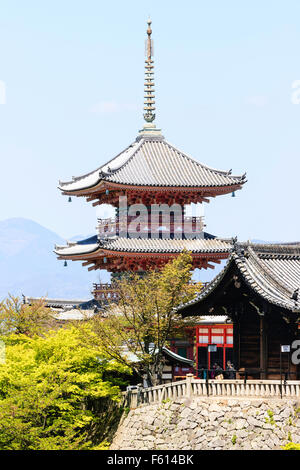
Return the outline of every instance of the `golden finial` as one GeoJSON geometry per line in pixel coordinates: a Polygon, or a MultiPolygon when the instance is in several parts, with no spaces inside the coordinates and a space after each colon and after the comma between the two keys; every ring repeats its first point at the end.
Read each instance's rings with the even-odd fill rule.
{"type": "Polygon", "coordinates": [[[147,32],[148,37],[146,41],[146,48],[145,53],[146,57],[145,66],[145,92],[144,99],[145,97],[144,106],[144,117],[145,121],[150,123],[155,120],[155,115],[153,111],[155,110],[154,103],[155,105],[154,84],[154,61],[152,60],[153,54],[153,41],[151,38],[152,31],[151,26],[152,22],[150,17],[147,22],[148,25],[147,32]]]}

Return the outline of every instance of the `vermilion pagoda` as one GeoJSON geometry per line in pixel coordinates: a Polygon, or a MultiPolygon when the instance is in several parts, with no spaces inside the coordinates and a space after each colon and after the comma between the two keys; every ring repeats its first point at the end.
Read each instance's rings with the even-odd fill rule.
{"type": "Polygon", "coordinates": [[[80,260],[89,270],[98,269],[105,269],[111,272],[136,271],[144,271],[154,267],[161,267],[173,257],[185,250],[192,252],[194,268],[208,268],[228,257],[232,247],[231,243],[203,232],[202,218],[189,218],[185,216],[184,206],[193,203],[209,202],[209,198],[234,192],[242,188],[246,176],[233,176],[230,171],[215,170],[200,163],[187,155],[166,141],[161,132],[153,122],[155,118],[153,49],[151,23],[149,19],[147,32],[145,78],[145,124],[135,141],[117,156],[91,173],[78,177],[73,177],[72,182],[59,182],[59,188],[64,195],[82,197],[86,197],[87,201],[93,201],[93,205],[110,204],[116,208],[116,219],[99,220],[99,231],[98,236],[65,246],[55,246],[55,252],[61,260],[80,260]]]}

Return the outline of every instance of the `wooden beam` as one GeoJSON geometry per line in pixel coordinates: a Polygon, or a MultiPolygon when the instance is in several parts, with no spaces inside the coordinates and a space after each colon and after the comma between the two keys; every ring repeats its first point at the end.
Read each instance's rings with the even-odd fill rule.
{"type": "Polygon", "coordinates": [[[213,269],[215,269],[215,266],[209,263],[207,263],[207,267],[213,269]]]}
{"type": "Polygon", "coordinates": [[[92,271],[93,270],[98,269],[98,265],[96,263],[95,265],[88,268],[88,271],[92,271]]]}
{"type": "Polygon", "coordinates": [[[89,202],[98,198],[98,195],[92,195],[90,197],[89,195],[86,199],[88,203],[89,202]]]}
{"type": "Polygon", "coordinates": [[[94,261],[85,261],[87,262],[83,262],[82,265],[83,266],[87,266],[94,263],[94,261]]]}

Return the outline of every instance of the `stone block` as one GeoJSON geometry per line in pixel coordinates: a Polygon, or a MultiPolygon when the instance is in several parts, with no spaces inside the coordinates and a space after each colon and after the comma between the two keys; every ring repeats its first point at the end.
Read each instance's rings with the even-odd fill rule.
{"type": "Polygon", "coordinates": [[[198,428],[196,432],[196,438],[197,438],[204,435],[204,430],[202,428],[198,428]]]}
{"type": "Polygon", "coordinates": [[[242,419],[240,418],[236,420],[234,424],[235,424],[235,427],[238,431],[238,429],[242,429],[247,426],[247,421],[246,419],[242,419]]]}
{"type": "Polygon", "coordinates": [[[248,416],[247,419],[248,424],[255,427],[262,427],[262,422],[259,420],[251,416],[248,416]]]}
{"type": "Polygon", "coordinates": [[[217,447],[223,448],[225,446],[226,442],[223,440],[216,438],[218,439],[213,440],[210,445],[210,447],[216,448],[217,447]]]}
{"type": "Polygon", "coordinates": [[[237,430],[236,433],[237,438],[241,438],[242,439],[247,438],[249,433],[244,429],[240,429],[242,430],[237,430]]]}
{"type": "Polygon", "coordinates": [[[224,411],[221,406],[215,403],[213,403],[209,406],[209,410],[210,414],[212,412],[216,412],[224,414],[224,411]]]}
{"type": "Polygon", "coordinates": [[[217,432],[215,431],[209,431],[211,432],[207,432],[206,435],[207,438],[212,438],[217,436],[217,432]]]}
{"type": "Polygon", "coordinates": [[[210,412],[209,416],[209,420],[214,422],[215,421],[221,416],[222,416],[222,413],[216,412],[210,412]]]}
{"type": "Polygon", "coordinates": [[[181,411],[180,416],[181,418],[185,418],[190,415],[192,414],[191,411],[192,410],[188,407],[186,408],[185,408],[181,411]]]}
{"type": "Polygon", "coordinates": [[[280,413],[280,415],[284,418],[289,418],[293,413],[293,412],[290,408],[286,407],[288,408],[284,408],[280,413]]]}

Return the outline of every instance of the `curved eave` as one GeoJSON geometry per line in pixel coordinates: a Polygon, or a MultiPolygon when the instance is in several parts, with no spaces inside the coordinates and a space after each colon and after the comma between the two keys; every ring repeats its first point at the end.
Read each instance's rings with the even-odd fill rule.
{"type": "MultiPolygon", "coordinates": [[[[186,248],[179,249],[159,250],[151,249],[147,250],[143,249],[119,249],[103,248],[102,246],[101,251],[105,254],[109,254],[120,253],[130,255],[141,255],[145,256],[150,255],[150,256],[155,255],[166,255],[179,254],[186,248]]],[[[204,250],[189,250],[187,251],[195,255],[205,255],[203,256],[210,255],[219,254],[229,255],[229,250],[223,249],[219,249],[209,250],[202,249],[204,250]]]]}
{"type": "Polygon", "coordinates": [[[189,366],[193,366],[194,362],[194,361],[183,357],[177,354],[165,347],[162,348],[164,354],[172,361],[175,363],[181,363],[185,364],[189,366]]]}
{"type": "Polygon", "coordinates": [[[212,197],[211,193],[216,193],[213,195],[225,194],[240,190],[247,181],[246,180],[228,185],[193,186],[184,185],[186,186],[162,185],[148,185],[111,182],[110,180],[101,179],[97,184],[80,189],[70,189],[68,190],[64,187],[58,186],[58,189],[61,190],[63,195],[75,196],[86,196],[95,195],[103,192],[104,193],[106,189],[113,190],[125,190],[140,191],[149,190],[154,192],[157,191],[164,191],[166,190],[174,192],[179,191],[183,192],[188,191],[201,192],[204,197],[212,197]]]}
{"type": "MultiPolygon", "coordinates": [[[[158,250],[135,250],[107,249],[102,247],[98,247],[98,248],[94,250],[77,253],[69,253],[65,250],[58,251],[54,249],[54,253],[58,256],[58,259],[65,260],[71,259],[74,260],[96,259],[98,257],[103,257],[107,255],[119,254],[131,256],[168,256],[178,254],[178,255],[183,251],[177,250],[164,250],[166,251],[158,250]]],[[[203,257],[210,256],[219,255],[224,255],[224,258],[228,257],[230,253],[228,250],[223,250],[204,250],[200,251],[194,250],[189,251],[194,255],[203,256],[203,257]]]]}
{"type": "Polygon", "coordinates": [[[101,191],[103,185],[104,188],[106,181],[102,179],[98,179],[98,181],[97,182],[90,185],[88,185],[82,188],[76,189],[67,189],[65,188],[69,185],[68,184],[64,185],[59,185],[57,188],[61,191],[63,195],[74,195],[83,196],[91,194],[91,192],[93,193],[98,190],[101,191]]]}
{"type": "MultiPolygon", "coordinates": [[[[173,254],[179,254],[186,249],[194,255],[205,256],[223,255],[226,258],[230,253],[231,249],[231,245],[223,241],[221,246],[214,248],[211,240],[206,243],[202,243],[203,247],[197,249],[197,245],[193,248],[191,243],[184,243],[180,244],[180,240],[176,240],[177,246],[164,247],[164,243],[170,243],[170,240],[157,240],[162,243],[157,243],[158,246],[153,246],[152,240],[149,240],[149,248],[145,247],[145,240],[139,239],[124,239],[124,240],[128,241],[128,246],[114,246],[114,241],[107,241],[105,244],[101,243],[93,244],[92,246],[86,245],[76,245],[64,247],[57,247],[54,251],[59,258],[60,259],[85,260],[117,254],[132,256],[136,255],[141,256],[169,256],[173,254]],[[140,242],[140,248],[136,243],[137,240],[140,242]],[[132,240],[132,246],[130,246],[130,240],[132,240]]],[[[114,240],[117,244],[120,239],[114,240]]]]}
{"type": "Polygon", "coordinates": [[[99,245],[97,242],[96,244],[86,245],[81,245],[75,244],[72,246],[59,246],[61,247],[56,246],[54,250],[54,252],[59,258],[60,259],[72,259],[76,258],[81,259],[82,256],[88,256],[92,254],[95,254],[99,249],[99,245]]]}
{"type": "Polygon", "coordinates": [[[77,191],[87,190],[99,185],[103,181],[106,179],[100,176],[110,176],[109,166],[113,164],[113,172],[118,170],[133,156],[136,151],[142,144],[136,142],[129,145],[126,149],[122,151],[116,156],[111,159],[106,163],[95,170],[84,175],[77,177],[73,177],[72,181],[64,182],[60,182],[58,188],[66,194],[73,193],[73,194],[77,191]],[[85,184],[81,187],[68,189],[65,187],[78,184],[81,181],[85,181],[85,184]]]}

